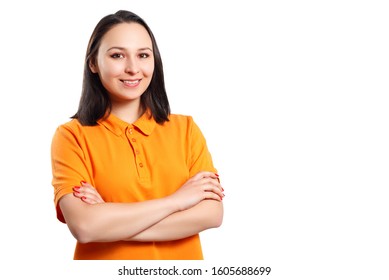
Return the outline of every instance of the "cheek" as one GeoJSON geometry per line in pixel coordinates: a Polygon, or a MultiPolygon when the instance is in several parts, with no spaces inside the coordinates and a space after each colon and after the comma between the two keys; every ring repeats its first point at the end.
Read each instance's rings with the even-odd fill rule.
{"type": "Polygon", "coordinates": [[[153,75],[154,69],[154,64],[147,64],[149,65],[144,65],[142,70],[145,76],[146,74],[149,78],[150,77],[153,75]]]}
{"type": "Polygon", "coordinates": [[[100,65],[100,74],[103,79],[107,79],[111,78],[116,77],[122,74],[123,70],[123,67],[118,63],[113,63],[105,62],[100,65]]]}

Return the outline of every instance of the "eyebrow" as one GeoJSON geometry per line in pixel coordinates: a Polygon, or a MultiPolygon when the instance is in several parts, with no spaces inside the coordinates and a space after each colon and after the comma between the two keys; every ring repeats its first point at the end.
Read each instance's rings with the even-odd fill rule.
{"type": "MultiPolygon", "coordinates": [[[[127,49],[123,47],[119,47],[115,46],[110,48],[106,51],[108,52],[113,49],[117,49],[123,51],[124,51],[127,49]]],[[[143,51],[148,50],[152,52],[154,51],[152,49],[148,47],[145,47],[143,48],[138,49],[138,51],[143,51]]]]}

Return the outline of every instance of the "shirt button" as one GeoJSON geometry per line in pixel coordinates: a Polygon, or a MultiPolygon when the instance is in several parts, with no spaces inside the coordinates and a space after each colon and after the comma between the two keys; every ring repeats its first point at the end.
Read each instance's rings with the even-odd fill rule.
{"type": "Polygon", "coordinates": [[[130,139],[133,141],[131,142],[136,142],[136,139],[134,138],[130,139]]]}
{"type": "Polygon", "coordinates": [[[138,156],[140,153],[137,149],[135,152],[138,156]]]}
{"type": "Polygon", "coordinates": [[[143,163],[139,163],[139,165],[142,169],[143,166],[143,163]]]}

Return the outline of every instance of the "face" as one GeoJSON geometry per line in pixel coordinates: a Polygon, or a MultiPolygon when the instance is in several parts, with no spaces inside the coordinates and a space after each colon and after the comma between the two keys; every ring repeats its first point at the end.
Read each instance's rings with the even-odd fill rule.
{"type": "Polygon", "coordinates": [[[151,38],[146,30],[142,25],[135,23],[121,23],[110,29],[103,37],[98,52],[95,63],[90,65],[91,71],[98,74],[103,85],[110,94],[112,105],[129,102],[140,102],[140,97],[150,84],[154,69],[154,61],[151,38]]]}

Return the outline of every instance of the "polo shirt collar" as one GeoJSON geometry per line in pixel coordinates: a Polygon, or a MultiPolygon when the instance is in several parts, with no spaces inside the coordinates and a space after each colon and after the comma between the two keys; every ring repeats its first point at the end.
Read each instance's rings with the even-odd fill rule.
{"type": "Polygon", "coordinates": [[[133,125],[138,128],[141,132],[148,136],[149,135],[152,133],[156,125],[156,123],[149,110],[147,110],[133,125]]]}
{"type": "Polygon", "coordinates": [[[132,124],[130,124],[122,120],[111,113],[108,117],[105,118],[98,121],[99,124],[104,126],[108,129],[115,134],[119,136],[126,132],[127,127],[132,127],[132,126],[137,128],[144,134],[148,136],[152,133],[155,127],[156,123],[154,119],[149,111],[146,111],[141,117],[132,124]]]}

